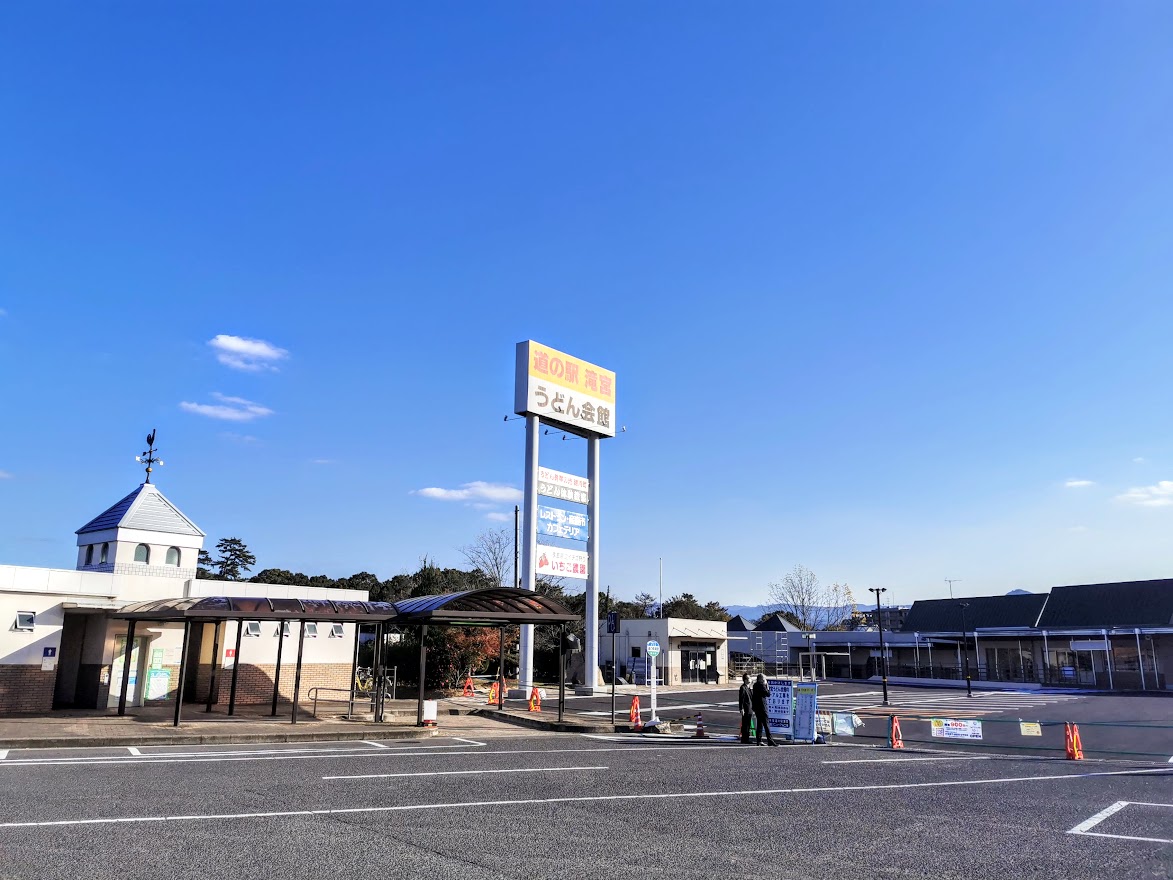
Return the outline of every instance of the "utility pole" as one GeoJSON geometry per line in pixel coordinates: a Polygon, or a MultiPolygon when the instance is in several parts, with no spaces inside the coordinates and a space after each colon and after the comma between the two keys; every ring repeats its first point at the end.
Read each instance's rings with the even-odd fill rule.
{"type": "Polygon", "coordinates": [[[969,602],[960,602],[962,622],[962,633],[964,648],[964,667],[967,691],[967,696],[973,698],[968,646],[968,628],[966,618],[966,610],[969,606],[969,602]]]}
{"type": "Polygon", "coordinates": [[[870,591],[876,594],[876,617],[879,634],[880,656],[883,697],[883,706],[889,706],[887,681],[889,680],[887,673],[888,669],[885,651],[881,613],[881,594],[888,590],[885,588],[869,588],[870,591]]]}
{"type": "Polygon", "coordinates": [[[662,596],[663,592],[663,567],[662,556],[659,559],[659,617],[663,619],[663,600],[662,596]]]}

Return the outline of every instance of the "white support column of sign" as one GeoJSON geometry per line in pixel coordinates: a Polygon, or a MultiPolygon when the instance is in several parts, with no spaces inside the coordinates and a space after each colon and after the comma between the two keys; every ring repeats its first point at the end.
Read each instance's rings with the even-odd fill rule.
{"type": "MultiPolygon", "coordinates": [[[[526,439],[523,512],[522,518],[522,587],[533,592],[536,588],[537,529],[539,438],[539,418],[529,414],[526,418],[526,439]]],[[[522,697],[526,697],[533,686],[534,676],[533,671],[534,625],[524,623],[520,629],[518,688],[522,697]]]]}
{"type": "Polygon", "coordinates": [[[600,489],[599,463],[600,459],[600,437],[592,436],[587,439],[587,476],[589,484],[588,511],[589,532],[588,537],[588,577],[586,587],[584,658],[584,684],[575,690],[577,694],[594,694],[594,689],[602,684],[599,671],[599,646],[598,629],[600,578],[600,517],[599,513],[600,489]]]}

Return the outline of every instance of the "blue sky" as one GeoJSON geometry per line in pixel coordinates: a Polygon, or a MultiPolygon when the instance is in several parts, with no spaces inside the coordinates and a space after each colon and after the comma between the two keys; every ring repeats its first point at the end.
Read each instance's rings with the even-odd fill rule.
{"type": "MultiPolygon", "coordinates": [[[[522,475],[523,424],[511,421],[513,344],[532,338],[617,371],[617,417],[629,430],[603,446],[602,577],[621,597],[654,588],[662,555],[665,596],[687,590],[706,600],[753,604],[795,563],[857,590],[882,584],[896,602],[943,595],[948,576],[962,595],[1173,575],[1173,411],[1170,406],[1173,251],[1173,10],[1166,3],[567,4],[29,4],[0,11],[0,377],[0,563],[73,567],[72,532],[141,481],[133,458],[150,428],[159,428],[160,488],[212,537],[241,536],[265,566],[342,576],[365,568],[383,577],[417,568],[420,556],[459,565],[459,547],[508,514],[522,475]],[[475,485],[444,501],[417,490],[475,485]]],[[[585,443],[546,442],[542,464],[584,473],[585,443]]]]}

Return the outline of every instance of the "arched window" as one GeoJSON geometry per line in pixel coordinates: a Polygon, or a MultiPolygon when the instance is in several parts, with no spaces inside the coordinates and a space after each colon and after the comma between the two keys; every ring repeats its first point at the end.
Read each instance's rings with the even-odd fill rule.
{"type": "Polygon", "coordinates": [[[100,564],[106,564],[108,560],[109,543],[103,543],[100,554],[100,564]]]}
{"type": "Polygon", "coordinates": [[[178,567],[180,565],[181,553],[179,549],[175,547],[171,547],[166,551],[165,565],[174,566],[178,567]]]}
{"type": "Polygon", "coordinates": [[[136,546],[134,560],[137,563],[149,564],[150,560],[150,549],[148,545],[144,544],[140,544],[136,546]]]}
{"type": "Polygon", "coordinates": [[[94,545],[87,545],[86,549],[84,566],[89,566],[93,564],[93,555],[94,545]]]}

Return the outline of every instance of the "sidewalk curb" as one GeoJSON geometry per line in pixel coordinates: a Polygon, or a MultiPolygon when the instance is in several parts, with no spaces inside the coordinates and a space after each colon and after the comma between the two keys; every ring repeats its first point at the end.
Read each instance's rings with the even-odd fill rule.
{"type": "Polygon", "coordinates": [[[371,729],[347,731],[322,731],[225,734],[211,734],[181,733],[153,736],[86,736],[7,739],[0,741],[0,748],[12,750],[19,749],[34,749],[133,746],[235,744],[276,742],[359,741],[368,739],[389,740],[427,739],[437,735],[438,728],[413,728],[407,729],[371,729]]]}
{"type": "Polygon", "coordinates": [[[558,732],[581,733],[616,733],[617,725],[566,720],[560,722],[556,720],[547,720],[537,716],[541,713],[521,714],[490,708],[482,708],[469,713],[528,728],[558,732]]]}

